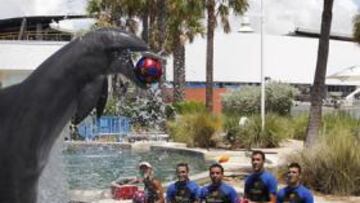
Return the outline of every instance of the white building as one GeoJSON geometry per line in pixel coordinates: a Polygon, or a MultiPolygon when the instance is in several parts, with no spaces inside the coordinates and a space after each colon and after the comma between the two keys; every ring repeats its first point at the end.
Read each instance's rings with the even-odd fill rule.
{"type": "MultiPolygon", "coordinates": [[[[272,80],[286,82],[294,84],[312,84],[313,82],[317,57],[318,43],[318,39],[314,38],[291,36],[282,36],[266,35],[264,38],[264,62],[265,76],[272,80]]],[[[215,37],[214,68],[214,81],[218,84],[251,84],[260,82],[260,38],[259,34],[253,33],[238,33],[224,34],[216,33],[215,37]]],[[[23,41],[0,41],[0,80],[3,86],[11,85],[20,81],[30,73],[37,67],[48,57],[68,42],[23,41]]],[[[329,55],[327,75],[334,73],[351,66],[360,65],[360,48],[357,44],[353,42],[334,40],[330,40],[330,51],[329,55]]],[[[192,43],[186,46],[186,80],[190,83],[194,83],[203,84],[205,81],[206,39],[199,38],[192,43]]],[[[355,86],[359,83],[352,81],[350,82],[333,79],[327,79],[326,84],[334,86],[355,86]]],[[[172,59],[170,58],[167,64],[167,69],[166,73],[168,82],[173,80],[173,74],[172,59]]]]}
{"type": "Polygon", "coordinates": [[[3,87],[15,84],[21,81],[25,78],[37,67],[48,57],[55,52],[60,48],[68,42],[57,42],[35,41],[0,41],[0,81],[3,87]]]}
{"type": "MultiPolygon", "coordinates": [[[[264,38],[264,64],[265,76],[273,80],[297,84],[312,84],[314,77],[317,57],[318,45],[318,39],[314,38],[291,36],[284,36],[266,35],[264,38]]],[[[261,56],[260,35],[255,33],[241,34],[243,33],[232,33],[227,35],[218,33],[215,35],[214,54],[214,82],[225,83],[260,83],[260,66],[261,56]]],[[[330,50],[327,69],[327,75],[340,71],[345,68],[360,64],[360,48],[357,44],[353,42],[334,40],[330,40],[330,50]]],[[[205,82],[206,65],[206,39],[199,39],[186,46],[186,80],[189,82],[205,82]]],[[[328,79],[325,84],[332,85],[357,85],[357,82],[349,82],[332,79],[328,79]]],[[[169,60],[167,70],[167,79],[173,81],[173,74],[172,61],[169,60]]]]}

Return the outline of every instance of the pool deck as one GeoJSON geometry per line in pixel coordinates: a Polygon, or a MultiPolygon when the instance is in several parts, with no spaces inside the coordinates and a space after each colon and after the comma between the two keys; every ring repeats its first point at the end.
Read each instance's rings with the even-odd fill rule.
{"type": "MultiPolygon", "coordinates": [[[[212,149],[209,150],[197,148],[187,148],[184,144],[180,143],[166,142],[151,141],[147,142],[136,142],[131,144],[131,149],[137,151],[149,151],[152,149],[174,150],[178,150],[183,152],[196,153],[202,154],[207,161],[218,161],[221,156],[226,155],[230,157],[230,158],[227,162],[222,164],[224,167],[226,177],[241,176],[245,173],[251,171],[250,157],[251,152],[245,150],[241,150],[233,151],[235,150],[212,149]]],[[[280,148],[264,149],[258,149],[265,152],[267,161],[266,167],[270,168],[274,168],[284,163],[284,157],[292,153],[302,150],[303,146],[303,142],[294,140],[288,140],[281,144],[280,148]]],[[[109,190],[88,190],[84,191],[74,190],[70,192],[71,199],[76,203],[78,202],[87,203],[116,203],[133,202],[130,200],[117,200],[111,199],[111,195],[109,190]]],[[[360,203],[360,197],[343,197],[327,195],[328,196],[315,194],[315,203],[360,203]]],[[[231,185],[233,185],[240,195],[243,191],[243,181],[231,181],[234,179],[230,178],[228,180],[231,185]]],[[[190,177],[193,180],[201,181],[209,179],[207,171],[190,177]]],[[[168,183],[163,185],[168,186],[168,183]]]]}

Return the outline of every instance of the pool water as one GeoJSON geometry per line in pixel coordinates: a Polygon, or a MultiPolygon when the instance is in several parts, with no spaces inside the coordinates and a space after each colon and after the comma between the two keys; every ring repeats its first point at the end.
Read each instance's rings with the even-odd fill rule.
{"type": "Polygon", "coordinates": [[[108,188],[111,182],[119,178],[129,177],[138,175],[138,163],[142,161],[147,161],[152,164],[155,170],[155,175],[164,182],[170,181],[175,179],[175,168],[177,163],[184,162],[188,163],[190,167],[190,173],[195,174],[204,171],[208,168],[209,163],[206,163],[201,155],[185,153],[179,153],[171,151],[159,150],[147,152],[136,152],[126,149],[110,149],[95,148],[82,151],[65,151],[64,153],[66,173],[70,187],[70,189],[101,189],[108,188]]]}

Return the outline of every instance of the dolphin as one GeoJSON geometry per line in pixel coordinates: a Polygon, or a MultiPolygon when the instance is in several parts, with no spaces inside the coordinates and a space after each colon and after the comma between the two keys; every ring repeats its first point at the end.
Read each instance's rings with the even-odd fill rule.
{"type": "Polygon", "coordinates": [[[35,203],[37,198],[38,180],[47,162],[51,148],[67,123],[73,118],[74,122],[78,123],[88,115],[93,108],[97,108],[97,114],[101,115],[105,105],[107,96],[107,74],[122,74],[141,88],[146,88],[146,85],[137,79],[133,70],[133,64],[130,57],[130,52],[137,51],[141,52],[149,50],[145,42],[133,35],[115,28],[104,28],[86,34],[73,40],[47,59],[27,78],[22,83],[0,90],[0,203],[35,203]]]}

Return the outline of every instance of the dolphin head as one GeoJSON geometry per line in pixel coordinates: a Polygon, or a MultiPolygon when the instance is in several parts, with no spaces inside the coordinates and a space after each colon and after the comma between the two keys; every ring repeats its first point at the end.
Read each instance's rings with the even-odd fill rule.
{"type": "Polygon", "coordinates": [[[127,78],[132,81],[141,88],[145,88],[149,87],[146,83],[142,82],[136,77],[134,69],[134,64],[131,56],[133,52],[148,52],[149,48],[147,44],[141,39],[134,35],[119,29],[115,28],[104,28],[91,32],[83,37],[87,39],[83,41],[94,46],[87,47],[91,50],[92,48],[104,50],[103,51],[107,58],[107,63],[105,67],[106,69],[104,74],[121,74],[127,78]]]}

